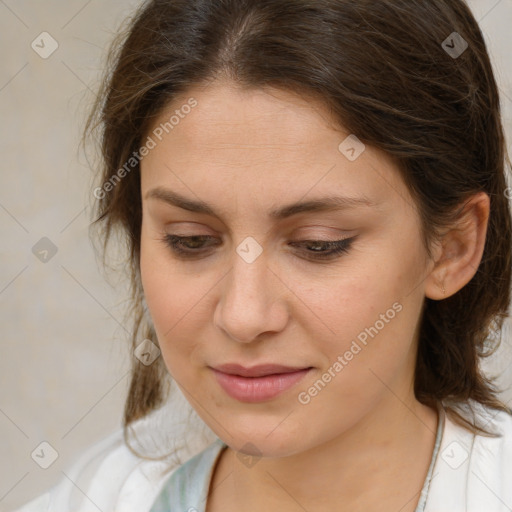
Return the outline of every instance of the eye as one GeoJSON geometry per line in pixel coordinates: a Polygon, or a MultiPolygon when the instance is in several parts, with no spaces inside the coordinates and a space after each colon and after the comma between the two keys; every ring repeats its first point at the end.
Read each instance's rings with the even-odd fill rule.
{"type": "MultiPolygon", "coordinates": [[[[321,260],[329,260],[334,259],[344,253],[348,252],[352,244],[357,237],[343,239],[334,241],[318,240],[306,240],[294,242],[290,242],[289,245],[295,247],[306,247],[303,251],[306,255],[306,259],[321,260]]],[[[211,247],[219,245],[217,242],[211,243],[205,247],[205,243],[215,238],[208,235],[187,236],[189,237],[166,234],[162,240],[178,257],[191,259],[199,257],[211,247]]]]}
{"type": "Polygon", "coordinates": [[[314,240],[306,240],[298,242],[292,242],[288,245],[294,246],[307,247],[314,248],[311,250],[305,251],[308,255],[309,258],[320,260],[327,260],[334,259],[344,253],[349,251],[352,244],[357,237],[343,239],[334,241],[314,240]]]}
{"type": "Polygon", "coordinates": [[[180,256],[187,257],[192,257],[197,256],[199,252],[204,252],[204,242],[214,237],[206,235],[190,236],[188,237],[166,234],[163,240],[171,249],[175,253],[180,256]]]}

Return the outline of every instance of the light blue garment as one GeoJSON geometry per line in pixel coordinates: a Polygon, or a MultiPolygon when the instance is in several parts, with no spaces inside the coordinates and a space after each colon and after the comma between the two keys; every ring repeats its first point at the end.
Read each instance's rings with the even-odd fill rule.
{"type": "Polygon", "coordinates": [[[176,470],[165,484],[163,489],[157,498],[149,512],[205,512],[206,503],[209,487],[215,464],[222,451],[227,446],[222,440],[218,439],[204,450],[190,459],[176,470]]]}
{"type": "MultiPolygon", "coordinates": [[[[176,470],[165,484],[149,512],[204,512],[211,480],[216,462],[226,445],[222,440],[218,439],[204,450],[189,460],[176,470]]],[[[435,464],[441,443],[444,426],[444,411],[441,407],[439,411],[439,417],[435,445],[428,472],[421,493],[420,499],[415,512],[424,512],[426,500],[435,464]]]]}

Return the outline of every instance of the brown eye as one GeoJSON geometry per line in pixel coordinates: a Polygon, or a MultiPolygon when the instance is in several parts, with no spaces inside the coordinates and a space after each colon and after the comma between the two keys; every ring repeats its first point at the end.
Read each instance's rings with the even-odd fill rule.
{"type": "MultiPolygon", "coordinates": [[[[305,248],[302,252],[306,253],[308,259],[317,260],[325,260],[334,259],[339,255],[348,252],[353,242],[358,237],[354,237],[335,241],[315,240],[306,240],[298,242],[290,242],[290,246],[305,248]]],[[[163,240],[166,245],[177,255],[184,258],[193,258],[199,256],[209,248],[219,244],[217,243],[209,244],[205,246],[206,242],[215,238],[207,235],[190,236],[188,237],[166,234],[163,240]]]]}
{"type": "Polygon", "coordinates": [[[356,237],[350,238],[334,241],[308,240],[290,243],[290,245],[295,246],[313,248],[305,251],[309,253],[308,257],[315,259],[332,259],[341,254],[348,252],[352,244],[356,237]]]}
{"type": "Polygon", "coordinates": [[[205,242],[212,238],[214,238],[206,235],[202,235],[186,237],[182,237],[168,234],[164,237],[164,241],[171,249],[175,253],[182,256],[194,256],[203,251],[205,242]]]}

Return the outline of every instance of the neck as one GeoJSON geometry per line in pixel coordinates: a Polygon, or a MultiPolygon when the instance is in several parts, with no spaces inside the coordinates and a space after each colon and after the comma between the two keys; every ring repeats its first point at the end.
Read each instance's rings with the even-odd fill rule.
{"type": "Polygon", "coordinates": [[[214,480],[222,485],[213,485],[211,489],[216,489],[211,498],[214,503],[231,503],[234,510],[257,511],[266,510],[295,511],[299,510],[332,511],[388,511],[414,512],[430,463],[434,446],[438,419],[437,411],[421,404],[413,396],[406,404],[390,393],[389,400],[381,403],[349,430],[311,449],[285,457],[275,458],[261,458],[254,466],[246,467],[229,446],[219,459],[214,480]]]}

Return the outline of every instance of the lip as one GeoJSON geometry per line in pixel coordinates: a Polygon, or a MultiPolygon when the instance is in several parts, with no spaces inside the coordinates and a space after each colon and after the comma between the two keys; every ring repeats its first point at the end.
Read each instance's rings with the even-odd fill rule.
{"type": "Polygon", "coordinates": [[[308,367],[292,367],[283,365],[271,364],[262,364],[247,368],[241,365],[234,363],[230,363],[217,366],[212,368],[226,374],[235,375],[245,377],[260,377],[270,375],[290,373],[305,369],[308,367]]]}
{"type": "Polygon", "coordinates": [[[218,383],[228,395],[237,400],[244,402],[260,402],[272,399],[292,387],[302,379],[313,367],[303,367],[297,368],[280,365],[270,364],[265,364],[246,368],[237,364],[226,364],[212,368],[218,383]]]}

